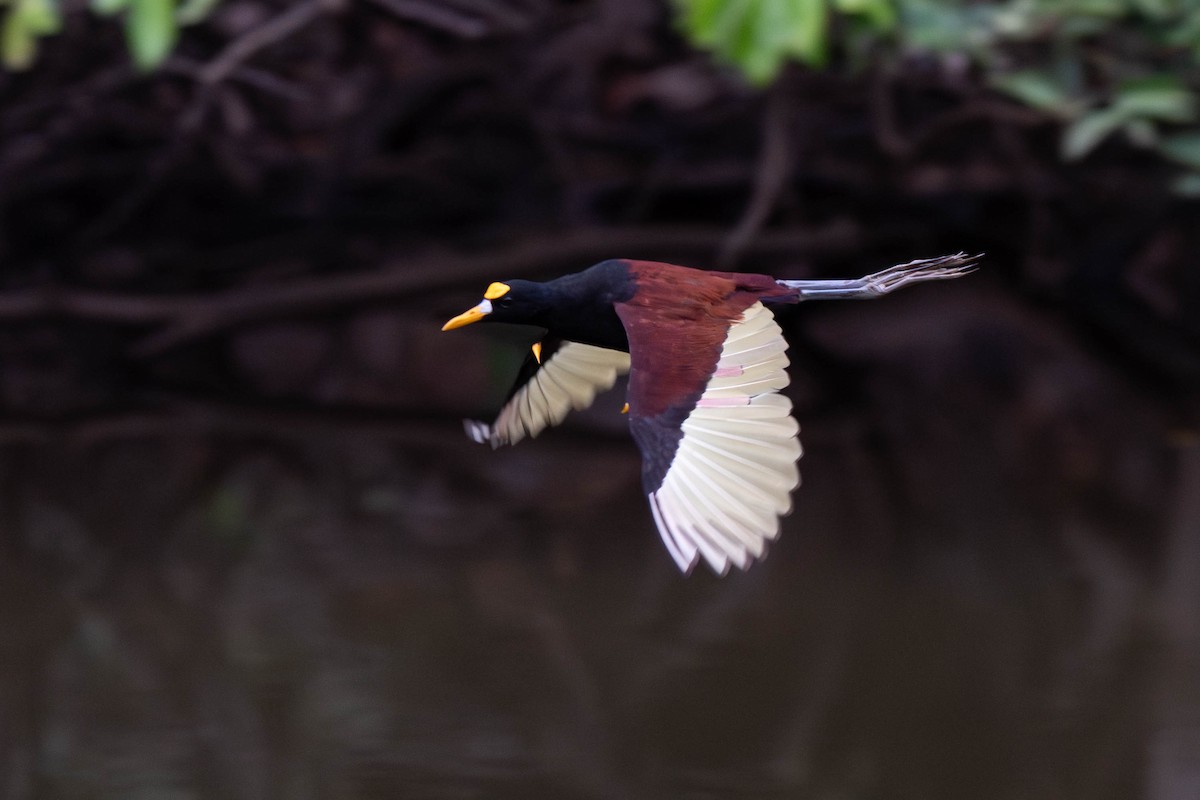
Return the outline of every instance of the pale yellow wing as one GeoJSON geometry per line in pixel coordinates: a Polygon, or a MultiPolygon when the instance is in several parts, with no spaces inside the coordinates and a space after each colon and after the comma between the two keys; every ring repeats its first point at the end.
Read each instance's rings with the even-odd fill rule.
{"type": "Polygon", "coordinates": [[[575,342],[565,341],[541,348],[541,359],[527,366],[492,424],[474,420],[465,421],[467,435],[475,441],[498,447],[505,444],[514,444],[527,436],[535,437],[547,427],[559,424],[572,409],[579,410],[590,406],[597,394],[612,387],[618,376],[628,372],[631,358],[627,353],[575,342]]]}

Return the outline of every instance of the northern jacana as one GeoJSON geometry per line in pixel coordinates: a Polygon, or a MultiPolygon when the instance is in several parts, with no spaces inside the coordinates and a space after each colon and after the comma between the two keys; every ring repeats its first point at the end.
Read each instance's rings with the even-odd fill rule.
{"type": "Polygon", "coordinates": [[[917,282],[957,278],[973,270],[979,257],[962,254],[909,262],[854,280],[780,280],[764,275],[705,271],[662,263],[614,259],[544,283],[519,280],[491,283],[479,304],[443,325],[446,331],[484,320],[541,326],[547,333],[532,349],[494,422],[466,422],[468,436],[496,447],[511,444],[561,422],[570,410],[588,407],[598,392],[611,388],[620,374],[629,373],[627,402],[630,430],[642,454],[644,487],[659,534],[679,569],[688,573],[701,557],[718,575],[727,572],[731,564],[745,570],[778,535],[780,517],[790,512],[792,490],[800,483],[797,462],[802,452],[790,400],[779,392],[788,384],[786,343],[770,307],[816,299],[875,298],[917,282]]]}

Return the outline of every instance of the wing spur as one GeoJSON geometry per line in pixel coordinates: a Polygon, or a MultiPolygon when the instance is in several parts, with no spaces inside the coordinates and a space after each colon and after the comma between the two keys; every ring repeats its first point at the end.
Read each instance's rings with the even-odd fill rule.
{"type": "Polygon", "coordinates": [[[494,422],[490,424],[475,420],[465,420],[464,427],[469,437],[477,442],[490,444],[494,448],[507,444],[515,444],[527,436],[534,438],[547,427],[559,424],[572,409],[581,410],[591,405],[596,395],[612,387],[618,376],[629,372],[630,357],[627,353],[575,342],[551,339],[541,342],[541,358],[529,355],[494,422]]]}
{"type": "MultiPolygon", "coordinates": [[[[779,517],[791,511],[791,492],[800,482],[797,462],[802,452],[789,398],[777,393],[789,383],[785,340],[770,311],[757,301],[726,329],[719,357],[697,401],[684,413],[631,418],[631,430],[643,454],[649,504],[660,536],[678,567],[688,573],[702,557],[715,573],[724,574],[732,564],[743,570],[765,554],[767,542],[779,536],[779,517]],[[673,457],[661,451],[676,442],[673,457]],[[682,418],[676,429],[670,420],[682,418]]],[[[636,375],[642,366],[635,352],[634,385],[655,379],[636,375]]]]}

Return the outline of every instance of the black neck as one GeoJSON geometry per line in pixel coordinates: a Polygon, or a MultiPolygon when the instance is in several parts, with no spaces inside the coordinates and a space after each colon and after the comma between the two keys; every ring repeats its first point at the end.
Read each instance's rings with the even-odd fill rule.
{"type": "Polygon", "coordinates": [[[626,332],[612,304],[628,299],[632,292],[632,285],[624,262],[613,260],[600,263],[582,272],[561,277],[543,284],[551,297],[544,323],[551,334],[567,340],[627,351],[628,343],[626,332]]]}

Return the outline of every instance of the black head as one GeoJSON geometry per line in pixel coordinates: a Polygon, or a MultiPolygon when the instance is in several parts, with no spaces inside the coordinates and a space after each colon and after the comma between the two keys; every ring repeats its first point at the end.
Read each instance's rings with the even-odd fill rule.
{"type": "Polygon", "coordinates": [[[542,324],[542,319],[551,306],[550,293],[544,284],[521,280],[513,280],[504,283],[496,282],[490,284],[484,294],[484,298],[478,305],[448,321],[443,327],[443,331],[455,329],[476,322],[485,321],[527,324],[542,324]]]}

